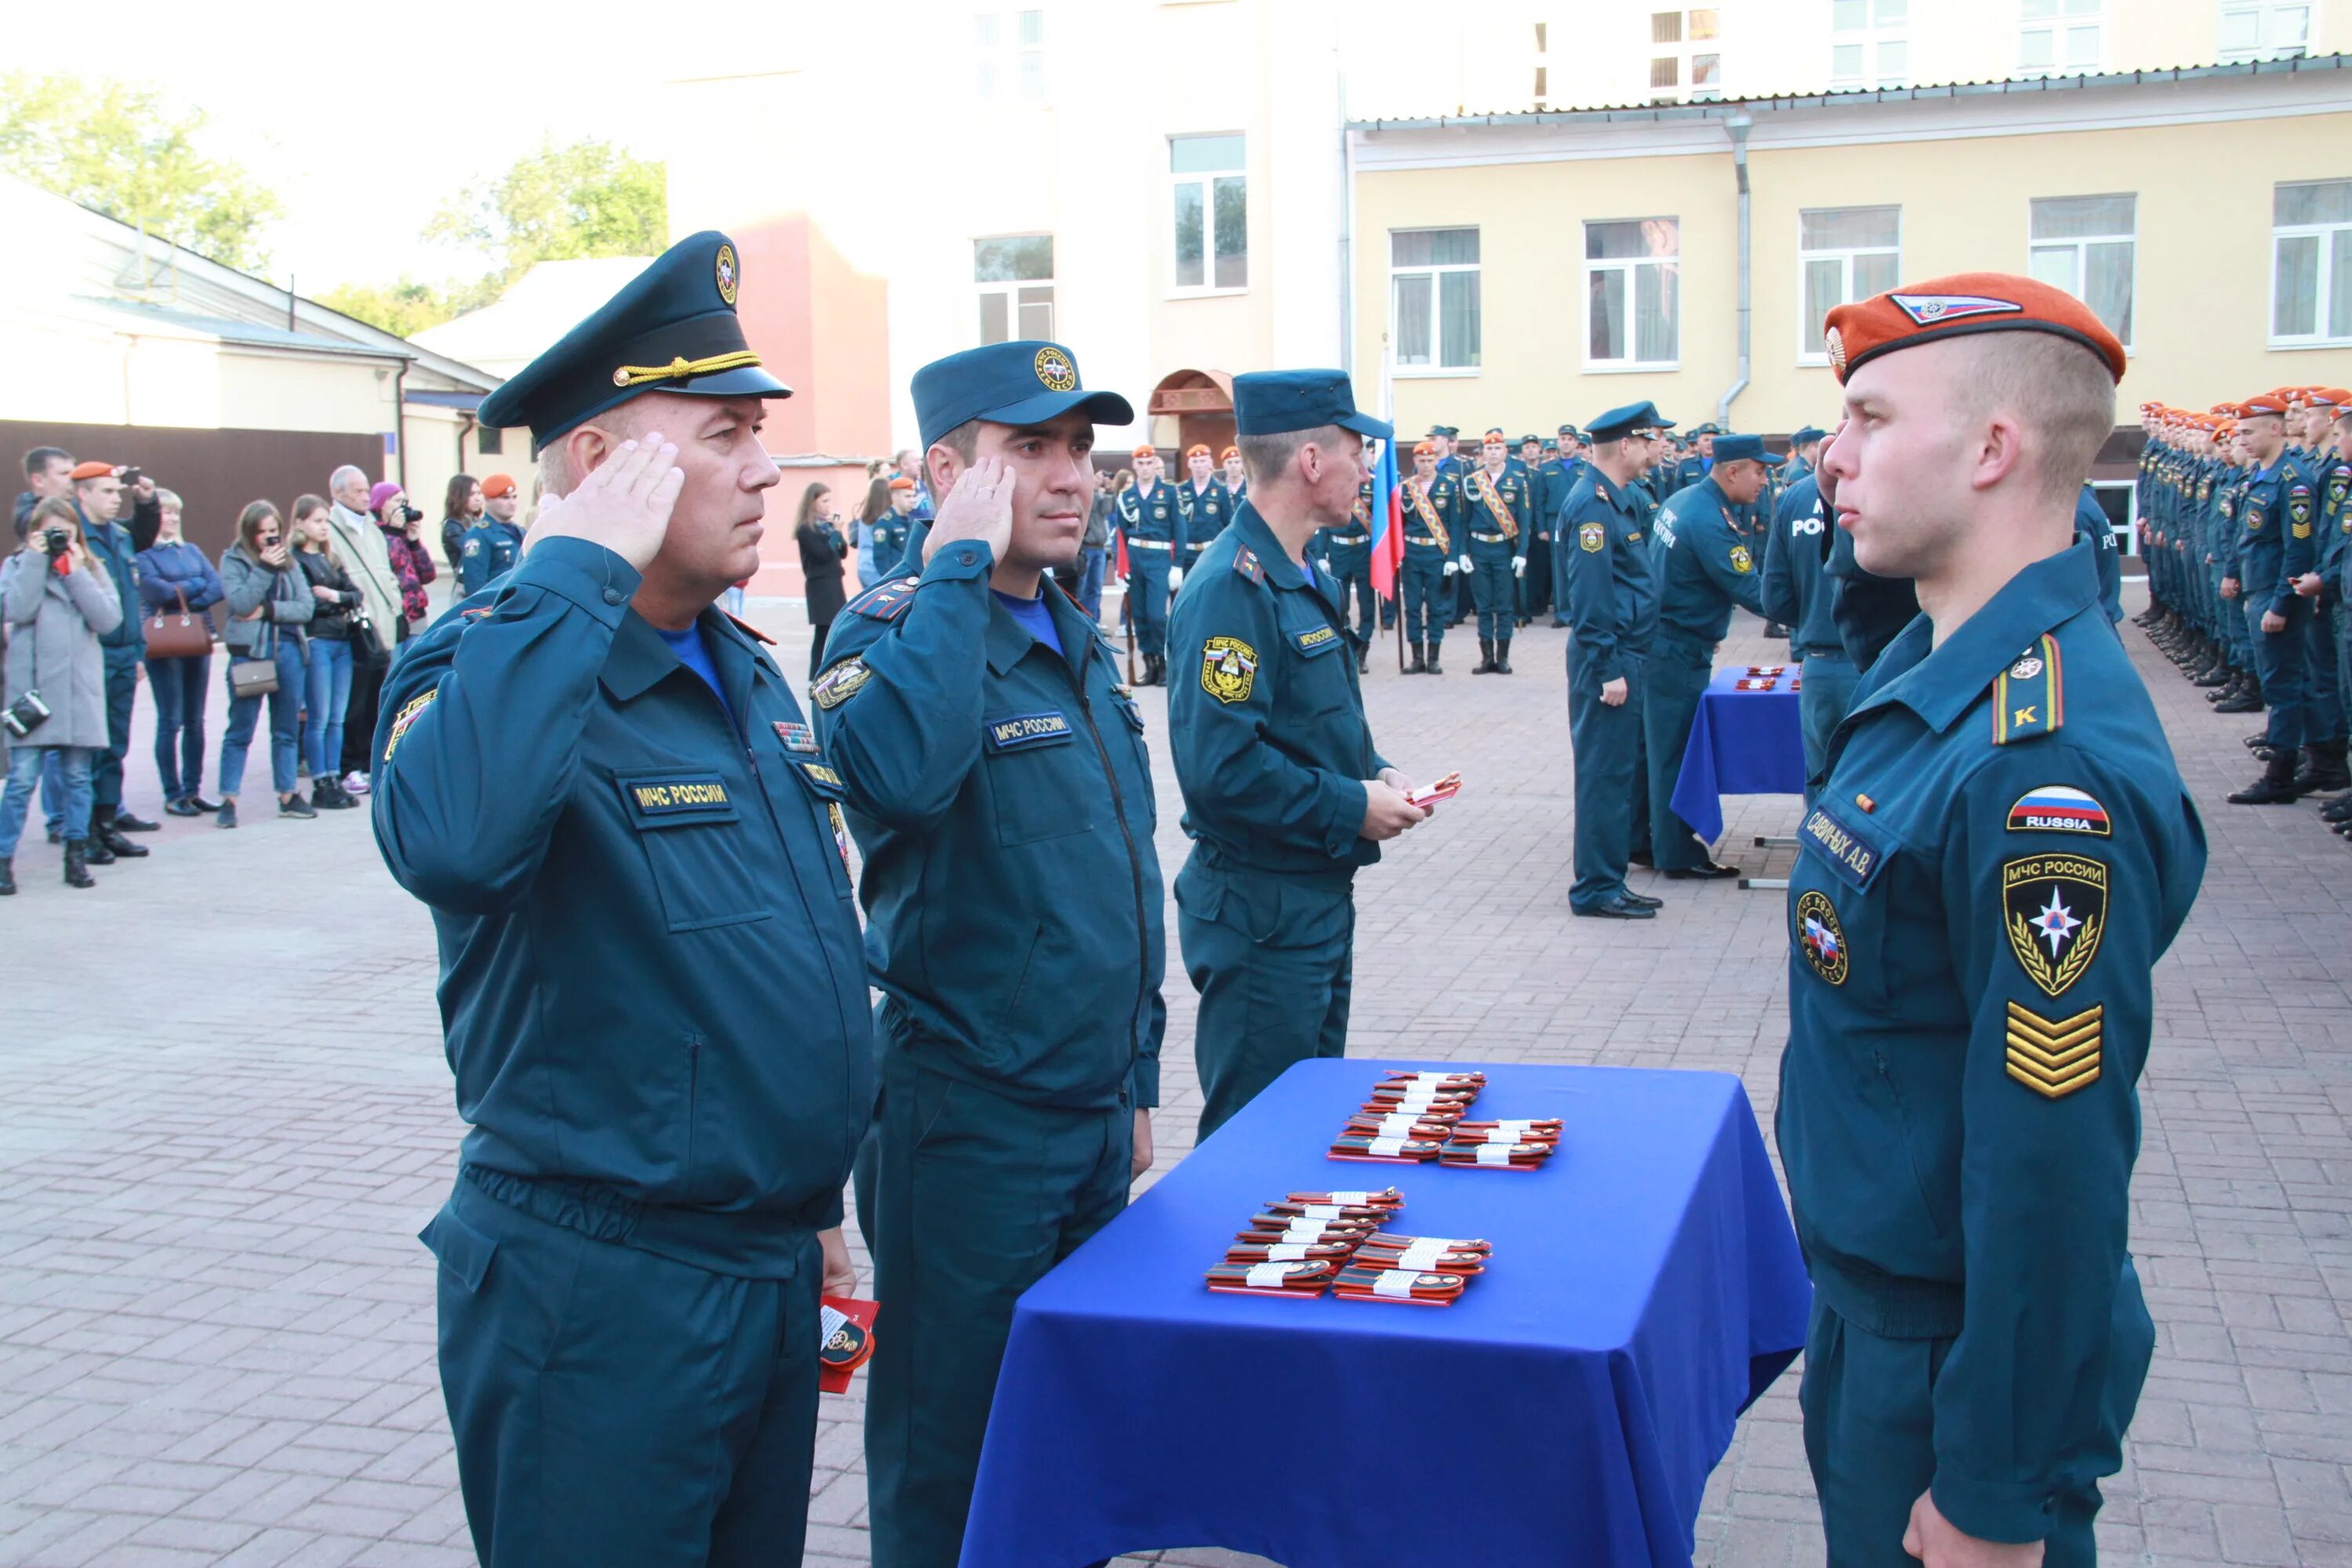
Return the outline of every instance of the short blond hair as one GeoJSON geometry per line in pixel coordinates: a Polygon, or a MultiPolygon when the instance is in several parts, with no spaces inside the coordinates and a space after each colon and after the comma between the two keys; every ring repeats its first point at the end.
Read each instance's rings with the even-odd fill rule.
{"type": "Polygon", "coordinates": [[[1970,417],[1983,418],[2000,409],[2016,416],[2028,433],[2027,448],[2039,488],[2046,499],[2074,499],[2114,427],[2116,384],[2102,356],[2071,341],[2042,332],[2000,331],[1954,340],[1966,355],[1958,383],[1960,409],[1970,417]]]}

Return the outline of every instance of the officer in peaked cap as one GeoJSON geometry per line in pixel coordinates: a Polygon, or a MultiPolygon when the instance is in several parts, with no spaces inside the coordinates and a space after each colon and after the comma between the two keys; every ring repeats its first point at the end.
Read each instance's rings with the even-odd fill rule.
{"type": "Polygon", "coordinates": [[[1407,798],[1414,784],[1377,752],[1366,721],[1335,582],[1305,560],[1310,535],[1349,520],[1363,477],[1363,439],[1391,437],[1389,425],[1357,412],[1348,376],[1333,369],[1244,374],[1234,380],[1236,423],[1251,489],[1234,521],[1207,551],[1174,604],[1169,703],[1171,742],[1193,849],[1175,885],[1183,962],[1201,997],[1194,1050],[1206,1098],[1199,1129],[1205,1138],[1295,1061],[1344,1054],[1351,987],[1354,872],[1380,858],[1379,846],[1428,816],[1407,798]]]}
{"type": "Polygon", "coordinates": [[[454,1193],[421,1237],[438,1259],[440,1365],[474,1547],[484,1563],[762,1564],[800,1560],[818,1402],[819,1290],[855,1285],[840,1236],[840,1192],[874,1097],[866,979],[836,781],[763,637],[712,607],[726,587],[757,569],[766,493],[781,477],[759,439],[764,400],[789,395],[747,344],[735,315],[742,268],[722,234],[686,238],[482,405],[486,425],[529,428],[549,494],[520,564],[405,648],[387,679],[374,743],[373,827],[394,877],[434,910],[442,963],[439,999],[466,1134],[454,1193]]]}
{"type": "Polygon", "coordinates": [[[1149,1165],[1165,1018],[1163,896],[1144,721],[1107,642],[1049,573],[1077,559],[1092,496],[1095,426],[1133,421],[1126,398],[1081,384],[1076,358],[1062,345],[1029,340],[980,347],[924,365],[912,384],[936,519],[910,545],[904,574],[853,601],[835,621],[814,696],[824,753],[846,792],[850,827],[864,855],[861,886],[879,1007],[881,1097],[869,1229],[880,1302],[865,1428],[874,1561],[884,1568],[951,1568],[957,1561],[1015,1298],[1123,1209],[1130,1180],[1149,1165]]]}
{"type": "Polygon", "coordinates": [[[2066,292],[2022,277],[1980,273],[1936,279],[1831,310],[1827,351],[1851,417],[1822,458],[1831,500],[1864,569],[1915,581],[1922,609],[1860,678],[1802,828],[1788,898],[1790,1031],[1777,1128],[1814,1295],[1800,1403],[1831,1563],[2094,1563],[2099,1477],[2114,1472],[2155,1339],[2128,1249],[2131,1173],[2142,1124],[2135,1089],[2151,1042],[2151,968],[2183,923],[2206,863],[2203,834],[2138,674],[2100,606],[2096,562],[2072,525],[2076,490],[2112,421],[2124,348],[2090,310],[2066,292]]]}

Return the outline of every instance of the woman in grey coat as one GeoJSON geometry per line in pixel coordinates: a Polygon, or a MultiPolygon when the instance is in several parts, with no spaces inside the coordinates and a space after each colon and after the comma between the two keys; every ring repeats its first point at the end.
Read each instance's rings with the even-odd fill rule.
{"type": "Polygon", "coordinates": [[[92,804],[91,770],[94,754],[108,745],[105,662],[99,637],[120,625],[123,612],[111,575],[82,545],[79,515],[70,501],[53,497],[37,505],[27,520],[26,546],[0,565],[0,613],[5,613],[8,634],[1,708],[29,727],[21,736],[13,731],[5,792],[0,794],[0,897],[16,893],[12,862],[36,783],[49,754],[58,757],[65,788],[64,879],[70,888],[94,887],[86,861],[92,804]],[[35,718],[40,706],[47,708],[47,718],[35,718]]]}
{"type": "Polygon", "coordinates": [[[225,635],[233,695],[217,774],[223,803],[215,817],[218,827],[237,826],[236,802],[260,710],[266,701],[269,710],[271,771],[282,816],[313,818],[318,813],[298,791],[297,769],[300,704],[306,683],[306,626],[317,605],[309,582],[294,561],[277,508],[264,500],[248,503],[238,520],[238,542],[225,552],[220,563],[227,621],[225,635]],[[257,661],[273,662],[277,672],[277,689],[266,695],[236,696],[234,682],[238,667],[257,661]]]}

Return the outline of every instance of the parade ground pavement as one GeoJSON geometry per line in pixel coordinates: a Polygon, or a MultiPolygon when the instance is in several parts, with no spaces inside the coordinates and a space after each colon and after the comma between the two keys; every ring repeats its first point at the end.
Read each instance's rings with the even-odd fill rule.
{"type": "MultiPolygon", "coordinates": [[[[362,812],[276,819],[257,747],[240,831],[170,820],[146,862],[99,869],[97,891],[68,891],[37,826],[16,858],[24,893],[0,908],[0,1564],[457,1564],[472,1562],[435,1362],[435,1264],[415,1237],[448,1192],[459,1133],[436,1015],[435,937],[426,912],[389,880],[362,812]]],[[[2352,854],[2303,806],[2232,809],[2222,795],[2250,778],[2245,718],[2217,717],[2135,628],[2125,628],[2210,836],[2210,865],[2192,919],[2158,970],[2131,1239],[2159,1336],[2155,1363],[2099,1527],[2108,1563],[2352,1565],[2351,1004],[2352,854]]],[[[1786,1026],[1783,896],[1634,876],[1668,902],[1661,919],[1634,925],[1569,918],[1572,797],[1561,632],[1543,626],[1517,638],[1513,677],[1473,677],[1475,637],[1449,637],[1444,679],[1400,678],[1391,642],[1375,650],[1367,700],[1381,747],[1424,782],[1458,768],[1464,792],[1360,878],[1351,1054],[1720,1070],[1738,1075],[1769,1131],[1786,1026]]],[[[1822,1544],[1801,1446],[1793,1370],[1748,1412],[1705,1495],[1695,1560],[1716,1568],[1819,1563],[1822,1544]]],[[[808,1561],[831,1566],[867,1561],[860,1393],[824,1398],[808,1561]]],[[[1201,1100],[1172,906],[1158,1175],[1188,1152],[1201,1100]]],[[[1797,824],[1793,797],[1727,800],[1725,857],[1764,875],[1784,871],[1790,851],[1750,847],[1797,824]]],[[[1160,858],[1171,883],[1185,850],[1158,690],[1144,692],[1160,799],[1160,858]]],[[[808,631],[794,603],[755,603],[786,671],[804,670],[808,631]]],[[[140,697],[129,805],[157,814],[148,699],[140,697]]],[[[1718,662],[1785,659],[1743,616],[1718,662]]],[[[1174,1541],[1139,1562],[1226,1565],[1257,1561],[1174,1541]]]]}

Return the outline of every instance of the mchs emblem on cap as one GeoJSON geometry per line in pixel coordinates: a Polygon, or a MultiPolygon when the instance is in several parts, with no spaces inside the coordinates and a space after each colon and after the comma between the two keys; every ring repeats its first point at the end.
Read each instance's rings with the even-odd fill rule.
{"type": "Polygon", "coordinates": [[[1057,348],[1049,345],[1039,350],[1034,358],[1034,368],[1039,380],[1049,390],[1058,393],[1066,393],[1075,390],[1078,384],[1076,372],[1068,358],[1057,348]]]}
{"type": "Polygon", "coordinates": [[[1837,327],[1832,326],[1826,330],[1826,353],[1834,374],[1842,379],[1845,371],[1845,353],[1842,334],[1837,327]]]}
{"type": "Polygon", "coordinates": [[[730,244],[722,244],[716,252],[715,273],[718,292],[725,304],[731,308],[737,303],[739,277],[737,258],[730,244]]]}

